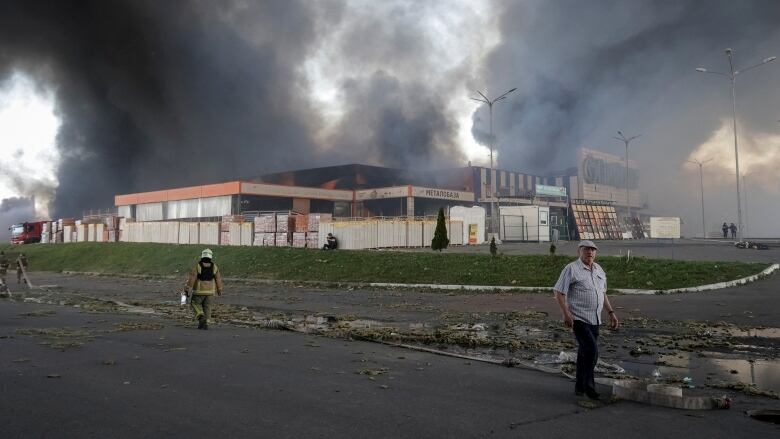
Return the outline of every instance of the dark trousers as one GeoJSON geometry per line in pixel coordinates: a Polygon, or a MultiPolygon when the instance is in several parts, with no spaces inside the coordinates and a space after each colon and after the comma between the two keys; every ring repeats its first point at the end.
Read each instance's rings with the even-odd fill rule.
{"type": "Polygon", "coordinates": [[[573,331],[578,344],[575,391],[588,393],[595,392],[594,370],[598,360],[598,348],[597,344],[599,329],[599,325],[591,325],[576,319],[573,323],[573,331]]]}

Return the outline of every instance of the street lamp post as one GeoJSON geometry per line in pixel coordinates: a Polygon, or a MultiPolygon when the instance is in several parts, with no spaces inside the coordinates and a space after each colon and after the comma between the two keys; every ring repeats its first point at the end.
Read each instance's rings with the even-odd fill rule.
{"type": "Polygon", "coordinates": [[[740,179],[738,147],[737,129],[736,118],[736,98],[735,87],[737,75],[773,61],[777,58],[774,56],[763,59],[762,62],[740,70],[735,70],[733,63],[733,50],[728,47],[725,51],[728,58],[730,70],[728,74],[719,72],[711,71],[703,67],[696,68],[696,72],[715,74],[729,78],[732,89],[732,109],[733,123],[734,143],[735,157],[736,177],[737,199],[738,232],[737,239],[742,242],[743,234],[740,179]]]}
{"type": "Polygon", "coordinates": [[[688,160],[688,162],[698,165],[700,177],[701,204],[702,228],[703,238],[706,238],[706,228],[705,221],[704,204],[702,166],[713,159],[709,159],[704,161],[694,160],[688,160]]]}
{"type": "Polygon", "coordinates": [[[748,190],[746,177],[750,174],[743,174],[742,177],[743,188],[745,200],[745,235],[747,235],[749,230],[749,219],[748,196],[748,190]]]}
{"type": "Polygon", "coordinates": [[[484,94],[478,91],[476,92],[482,97],[478,98],[469,98],[471,99],[488,105],[489,111],[489,121],[490,137],[489,141],[490,155],[490,166],[491,188],[490,199],[491,197],[491,227],[495,235],[499,225],[496,224],[496,211],[497,211],[495,203],[496,197],[496,182],[493,174],[494,168],[493,150],[494,148],[493,123],[493,105],[502,100],[506,99],[506,96],[516,90],[516,88],[512,88],[496,98],[492,100],[490,99],[484,94]]]}
{"type": "MultiPolygon", "coordinates": [[[[629,174],[628,155],[628,151],[629,143],[633,140],[641,136],[642,135],[636,135],[629,138],[626,138],[621,131],[618,131],[619,137],[612,137],[615,139],[624,142],[625,146],[626,154],[625,161],[626,165],[625,167],[626,171],[625,174],[626,198],[627,216],[631,219],[630,207],[629,190],[629,174]]],[[[633,227],[633,221],[632,224],[632,229],[633,227]]]]}

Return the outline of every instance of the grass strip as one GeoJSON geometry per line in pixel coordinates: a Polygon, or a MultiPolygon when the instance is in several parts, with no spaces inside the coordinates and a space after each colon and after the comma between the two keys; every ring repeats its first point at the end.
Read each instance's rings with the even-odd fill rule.
{"type": "MultiPolygon", "coordinates": [[[[474,254],[377,251],[328,251],[292,248],[211,246],[223,274],[229,277],[286,280],[308,280],[328,282],[386,282],[479,285],[553,286],[563,267],[576,258],[565,256],[529,255],[492,257],[488,255],[474,254]]],[[[21,250],[28,255],[31,271],[76,271],[112,274],[184,275],[197,260],[204,245],[176,245],[145,243],[72,243],[55,245],[38,244],[19,247],[0,245],[12,262],[21,250]]],[[[609,288],[640,288],[667,289],[693,286],[733,280],[758,273],[770,265],[765,263],[687,261],[640,258],[632,258],[630,262],[618,257],[599,257],[597,261],[607,273],[609,288]]]]}

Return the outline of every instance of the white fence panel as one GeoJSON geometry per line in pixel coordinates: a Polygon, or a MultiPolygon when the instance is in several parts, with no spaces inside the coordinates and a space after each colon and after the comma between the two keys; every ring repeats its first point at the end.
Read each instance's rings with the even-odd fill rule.
{"type": "Polygon", "coordinates": [[[423,241],[423,223],[418,221],[409,221],[407,224],[407,247],[420,247],[424,246],[423,241]]]}
{"type": "Polygon", "coordinates": [[[246,222],[241,224],[241,239],[240,244],[243,246],[251,246],[253,242],[254,230],[254,222],[246,222]]]}
{"type": "Polygon", "coordinates": [[[219,241],[219,223],[213,222],[204,222],[199,224],[199,243],[209,245],[218,245],[219,241]]]}
{"type": "Polygon", "coordinates": [[[241,223],[229,223],[229,241],[231,246],[237,246],[241,244],[241,223]]]}

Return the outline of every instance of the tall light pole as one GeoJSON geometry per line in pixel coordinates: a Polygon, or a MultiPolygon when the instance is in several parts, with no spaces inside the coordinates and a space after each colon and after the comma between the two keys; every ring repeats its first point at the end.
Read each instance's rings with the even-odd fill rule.
{"type": "MultiPolygon", "coordinates": [[[[626,197],[627,217],[631,218],[630,208],[629,189],[629,178],[628,151],[629,143],[633,140],[641,136],[642,135],[636,135],[629,138],[626,138],[620,130],[618,132],[619,137],[612,137],[615,139],[624,142],[625,146],[626,153],[625,160],[625,175],[626,197]]],[[[631,223],[633,228],[633,221],[632,223],[631,223]]]]}
{"type": "Polygon", "coordinates": [[[745,199],[745,235],[747,235],[749,228],[749,220],[748,197],[748,190],[746,178],[750,173],[746,174],[743,174],[742,177],[743,188],[745,199]]]}
{"type": "Polygon", "coordinates": [[[693,160],[686,160],[690,163],[697,164],[699,168],[700,180],[701,202],[702,227],[703,238],[706,238],[706,228],[705,221],[704,204],[702,166],[706,163],[712,160],[711,158],[705,161],[693,160]]]}
{"type": "Polygon", "coordinates": [[[493,151],[494,147],[493,124],[493,105],[502,100],[506,99],[506,96],[516,90],[518,88],[512,88],[496,98],[492,100],[490,99],[484,94],[478,91],[476,92],[482,97],[478,98],[469,98],[471,99],[488,105],[489,109],[489,117],[490,137],[489,141],[490,155],[490,165],[491,191],[490,195],[491,199],[491,227],[494,234],[496,233],[498,227],[496,223],[496,208],[495,204],[496,194],[496,182],[493,174],[494,166],[493,151]]]}
{"type": "Polygon", "coordinates": [[[736,100],[735,87],[737,75],[773,61],[777,58],[774,56],[763,59],[762,62],[740,70],[735,70],[733,63],[733,50],[728,47],[725,51],[728,58],[730,70],[728,74],[719,72],[711,71],[703,67],[696,68],[696,72],[715,74],[729,78],[732,88],[732,110],[733,122],[734,144],[735,156],[736,176],[737,198],[738,232],[738,240],[742,242],[743,232],[740,179],[737,132],[736,115],[736,100]]]}

